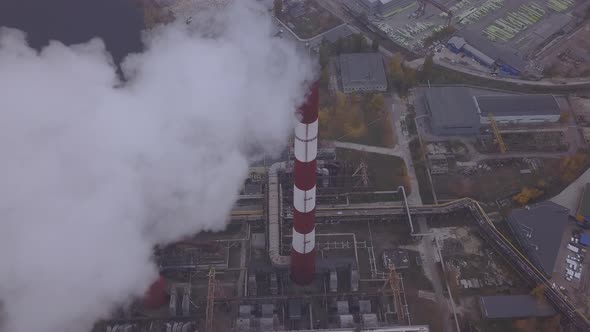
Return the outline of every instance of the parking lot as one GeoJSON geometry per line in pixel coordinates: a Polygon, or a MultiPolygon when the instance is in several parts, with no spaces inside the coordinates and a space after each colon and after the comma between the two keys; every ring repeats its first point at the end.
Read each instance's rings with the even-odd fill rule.
{"type": "MultiPolygon", "coordinates": [[[[518,0],[445,0],[438,2],[453,13],[451,24],[457,30],[456,34],[466,39],[468,43],[494,59],[501,59],[520,70],[540,74],[547,63],[539,59],[535,59],[536,55],[553,48],[550,42],[564,32],[566,35],[576,30],[577,22],[573,14],[583,12],[588,4],[583,0],[558,0],[540,1],[518,0]]],[[[418,7],[414,4],[400,9],[395,14],[385,18],[374,18],[373,23],[397,43],[411,50],[421,52],[426,50],[424,39],[447,26],[448,14],[431,5],[427,5],[424,15],[416,18],[414,13],[418,7]]]]}
{"type": "Polygon", "coordinates": [[[551,280],[555,288],[557,288],[569,297],[575,305],[582,309],[586,315],[590,313],[589,299],[590,291],[590,265],[586,257],[587,251],[586,247],[579,243],[579,232],[582,230],[572,221],[563,233],[561,248],[558,254],[555,264],[554,272],[551,280]]]}

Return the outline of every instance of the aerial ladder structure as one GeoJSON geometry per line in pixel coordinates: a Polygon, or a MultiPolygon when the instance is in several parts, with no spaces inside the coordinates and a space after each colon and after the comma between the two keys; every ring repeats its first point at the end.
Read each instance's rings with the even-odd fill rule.
{"type": "Polygon", "coordinates": [[[208,275],[209,279],[208,286],[207,300],[206,311],[206,317],[205,332],[213,332],[214,307],[215,297],[216,285],[217,283],[215,275],[215,268],[211,267],[208,275]]]}
{"type": "Polygon", "coordinates": [[[451,23],[453,15],[452,11],[447,7],[444,5],[434,0],[418,0],[418,7],[416,11],[412,14],[412,17],[418,18],[424,15],[427,4],[429,3],[436,8],[443,12],[447,14],[447,18],[446,25],[447,27],[451,25],[451,23]]]}
{"type": "Polygon", "coordinates": [[[390,263],[389,268],[389,273],[387,278],[381,290],[383,290],[388,284],[392,294],[392,298],[396,313],[399,324],[404,324],[409,318],[407,314],[407,305],[404,305],[404,301],[402,299],[402,295],[401,276],[397,272],[394,265],[390,263]]]}
{"type": "Polygon", "coordinates": [[[498,145],[499,149],[502,154],[506,153],[507,149],[497,125],[497,123],[492,113],[489,113],[488,116],[489,121],[495,138],[495,140],[498,145]]]}

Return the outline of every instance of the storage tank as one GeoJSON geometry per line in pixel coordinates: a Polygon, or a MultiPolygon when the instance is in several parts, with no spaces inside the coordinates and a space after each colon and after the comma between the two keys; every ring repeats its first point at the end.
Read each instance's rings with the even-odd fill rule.
{"type": "Polygon", "coordinates": [[[168,294],[166,288],[166,282],[164,278],[160,276],[150,287],[144,296],[143,303],[145,307],[151,309],[155,309],[160,307],[168,303],[168,294]]]}

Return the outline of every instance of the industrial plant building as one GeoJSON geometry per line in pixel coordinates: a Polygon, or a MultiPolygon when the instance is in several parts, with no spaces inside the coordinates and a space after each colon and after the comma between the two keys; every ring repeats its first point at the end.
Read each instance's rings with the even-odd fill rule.
{"type": "Polygon", "coordinates": [[[483,317],[487,319],[518,319],[536,317],[549,317],[557,314],[548,302],[540,301],[532,295],[502,295],[500,296],[485,296],[480,298],[480,304],[483,317]]]}
{"type": "Polygon", "coordinates": [[[460,87],[437,87],[435,88],[430,88],[426,90],[424,100],[426,109],[430,117],[431,128],[433,133],[437,135],[478,135],[480,131],[480,120],[471,94],[468,88],[460,87]]]}
{"type": "Polygon", "coordinates": [[[409,6],[413,5],[415,1],[411,0],[356,0],[359,6],[369,15],[377,15],[383,17],[387,17],[392,15],[409,6]]]}
{"type": "Polygon", "coordinates": [[[532,123],[555,122],[559,121],[561,110],[554,96],[550,95],[515,95],[511,96],[479,96],[474,98],[482,124],[489,124],[489,116],[493,115],[494,119],[500,124],[516,124],[523,123],[528,124],[532,123]]]}
{"type": "Polygon", "coordinates": [[[490,117],[494,118],[499,125],[527,125],[559,122],[561,108],[553,95],[523,95],[504,93],[492,90],[476,89],[458,86],[449,86],[447,87],[434,87],[426,89],[423,95],[424,106],[429,117],[432,132],[437,135],[478,135],[481,128],[490,124],[490,117]]]}
{"type": "Polygon", "coordinates": [[[464,38],[454,36],[448,41],[447,45],[450,50],[455,53],[462,53],[466,55],[471,57],[481,64],[487,67],[491,68],[496,64],[495,60],[483,53],[476,48],[466,42],[464,38]]]}
{"type": "Polygon", "coordinates": [[[354,53],[350,54],[341,54],[337,59],[335,69],[340,73],[341,88],[344,93],[363,92],[379,91],[383,92],[387,90],[387,80],[382,55],[379,53],[354,53]]]}
{"type": "Polygon", "coordinates": [[[561,246],[562,236],[568,222],[569,214],[569,210],[553,202],[545,202],[519,209],[513,210],[508,219],[508,223],[520,246],[533,264],[549,278],[553,275],[555,265],[559,251],[561,246]]]}

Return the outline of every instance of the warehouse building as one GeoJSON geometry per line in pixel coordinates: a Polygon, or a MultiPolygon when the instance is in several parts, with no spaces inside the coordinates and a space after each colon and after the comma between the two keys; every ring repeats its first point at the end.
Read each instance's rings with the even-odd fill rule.
{"type": "Polygon", "coordinates": [[[480,131],[480,122],[471,93],[467,87],[437,87],[426,89],[424,97],[424,105],[430,118],[431,129],[434,134],[439,135],[478,135],[480,131]]]}
{"type": "Polygon", "coordinates": [[[342,91],[345,93],[362,92],[379,91],[383,92],[387,90],[387,81],[382,57],[380,53],[353,53],[351,54],[341,54],[338,59],[337,64],[337,69],[340,73],[342,91]]]}
{"type": "Polygon", "coordinates": [[[519,209],[513,210],[508,219],[508,224],[519,244],[522,249],[532,263],[550,279],[554,271],[555,264],[561,245],[562,236],[568,222],[569,214],[569,210],[553,202],[545,202],[519,209]]]}
{"type": "Polygon", "coordinates": [[[493,114],[495,120],[500,124],[514,124],[525,123],[527,124],[559,121],[561,110],[554,96],[550,95],[514,95],[510,96],[481,96],[475,97],[477,111],[480,116],[482,124],[489,124],[489,115],[493,114]]]}
{"type": "Polygon", "coordinates": [[[462,53],[474,59],[479,63],[484,66],[490,68],[495,67],[496,61],[479,50],[466,42],[464,38],[454,36],[448,41],[447,45],[450,50],[455,53],[462,53]]]}
{"type": "Polygon", "coordinates": [[[422,102],[430,119],[430,125],[433,135],[479,135],[482,128],[487,128],[490,123],[489,117],[491,114],[499,125],[529,125],[558,122],[560,118],[561,109],[554,96],[550,95],[522,95],[499,92],[495,90],[481,89],[459,86],[441,86],[424,89],[422,102]]]}
{"type": "Polygon", "coordinates": [[[502,295],[498,296],[488,296],[480,297],[480,303],[482,314],[485,319],[518,319],[536,317],[549,317],[555,315],[556,313],[552,306],[548,303],[543,301],[538,301],[533,295],[502,295]]]}

